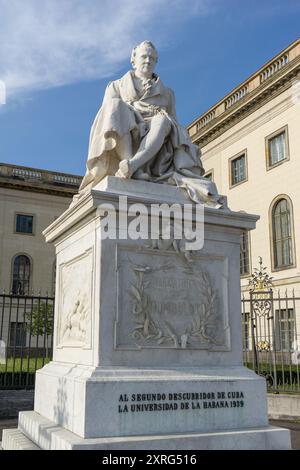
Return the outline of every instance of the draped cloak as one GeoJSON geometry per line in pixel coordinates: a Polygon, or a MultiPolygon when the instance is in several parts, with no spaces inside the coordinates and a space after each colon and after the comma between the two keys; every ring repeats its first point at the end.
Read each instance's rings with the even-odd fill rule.
{"type": "Polygon", "coordinates": [[[130,133],[134,152],[138,149],[141,141],[148,131],[150,119],[157,113],[163,113],[169,120],[171,124],[171,130],[159,152],[142,168],[149,176],[151,182],[166,183],[179,186],[185,189],[192,200],[221,208],[222,203],[217,191],[215,184],[202,176],[204,172],[201,161],[199,148],[191,142],[187,130],[177,123],[175,107],[175,98],[172,90],[165,87],[159,77],[155,75],[149,87],[144,92],[139,92],[135,87],[133,71],[129,71],[120,79],[112,82],[107,86],[102,106],[98,112],[91,128],[87,163],[87,171],[80,187],[80,191],[90,184],[93,186],[106,176],[116,174],[120,161],[116,152],[117,139],[130,133]],[[96,177],[90,171],[97,167],[96,177]]]}

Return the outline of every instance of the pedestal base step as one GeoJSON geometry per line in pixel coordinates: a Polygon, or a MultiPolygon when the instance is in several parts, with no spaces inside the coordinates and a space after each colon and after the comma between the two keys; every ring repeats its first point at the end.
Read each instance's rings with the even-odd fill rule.
{"type": "Polygon", "coordinates": [[[268,427],[233,430],[209,433],[197,433],[139,436],[84,439],[48,420],[35,412],[22,412],[19,424],[19,429],[10,429],[3,432],[2,446],[4,450],[22,450],[39,448],[45,450],[287,450],[291,449],[290,434],[289,430],[275,427],[268,427]]]}
{"type": "Polygon", "coordinates": [[[2,441],[1,445],[3,450],[39,450],[41,449],[28,438],[18,429],[13,428],[3,430],[2,441]]]}

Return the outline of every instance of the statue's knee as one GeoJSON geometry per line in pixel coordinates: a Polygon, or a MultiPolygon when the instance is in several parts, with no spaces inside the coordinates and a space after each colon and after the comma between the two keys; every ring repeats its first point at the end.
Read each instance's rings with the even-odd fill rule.
{"type": "Polygon", "coordinates": [[[150,124],[158,127],[166,134],[168,134],[170,132],[171,128],[171,123],[167,116],[161,113],[159,113],[152,118],[152,123],[150,124]]]}

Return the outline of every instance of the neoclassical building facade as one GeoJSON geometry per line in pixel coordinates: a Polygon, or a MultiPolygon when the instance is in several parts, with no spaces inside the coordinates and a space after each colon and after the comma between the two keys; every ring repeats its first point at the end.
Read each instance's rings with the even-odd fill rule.
{"type": "Polygon", "coordinates": [[[253,74],[230,93],[191,123],[188,128],[192,141],[200,146],[206,176],[215,182],[220,193],[227,195],[229,207],[233,210],[249,212],[260,216],[256,230],[249,234],[245,233],[241,240],[241,266],[242,288],[246,287],[253,269],[258,266],[258,260],[260,256],[272,277],[275,288],[293,289],[300,295],[300,38],[290,45],[253,74]]]}
{"type": "Polygon", "coordinates": [[[55,256],[53,246],[47,245],[42,234],[43,230],[59,216],[69,205],[80,184],[81,177],[72,175],[19,166],[0,163],[0,290],[9,293],[25,295],[35,292],[53,294],[55,271],[55,256]]]}
{"type": "MultiPolygon", "coordinates": [[[[33,296],[45,297],[47,302],[53,303],[50,299],[54,296],[56,271],[55,255],[54,246],[46,244],[42,231],[66,210],[70,203],[73,195],[77,193],[81,180],[78,176],[32,168],[0,163],[0,342],[11,349],[9,354],[16,353],[27,346],[29,334],[26,328],[26,322],[32,322],[32,316],[27,318],[27,310],[31,308],[35,301],[39,304],[46,301],[33,300],[33,296]]],[[[31,342],[31,346],[39,344],[36,336],[31,342]]]]}

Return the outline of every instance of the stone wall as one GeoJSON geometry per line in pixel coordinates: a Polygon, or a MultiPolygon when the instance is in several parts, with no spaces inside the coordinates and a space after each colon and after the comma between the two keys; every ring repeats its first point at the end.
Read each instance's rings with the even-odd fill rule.
{"type": "Polygon", "coordinates": [[[280,394],[268,394],[268,413],[269,419],[291,420],[292,421],[296,420],[300,420],[300,395],[280,394]]]}

